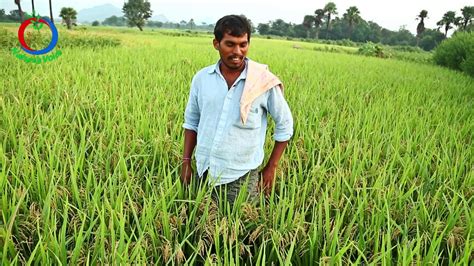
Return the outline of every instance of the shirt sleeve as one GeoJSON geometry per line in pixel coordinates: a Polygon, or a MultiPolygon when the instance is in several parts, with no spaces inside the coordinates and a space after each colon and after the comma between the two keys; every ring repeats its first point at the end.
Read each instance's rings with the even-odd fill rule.
{"type": "Polygon", "coordinates": [[[198,132],[198,128],[200,117],[200,111],[198,101],[198,95],[195,78],[194,77],[191,83],[191,87],[188,102],[185,111],[183,128],[195,131],[196,133],[198,132]]]}
{"type": "Polygon", "coordinates": [[[289,107],[284,97],[281,89],[277,86],[270,89],[267,105],[268,111],[272,117],[275,122],[275,131],[273,136],[273,140],[281,142],[289,140],[293,134],[293,118],[289,107]]]}

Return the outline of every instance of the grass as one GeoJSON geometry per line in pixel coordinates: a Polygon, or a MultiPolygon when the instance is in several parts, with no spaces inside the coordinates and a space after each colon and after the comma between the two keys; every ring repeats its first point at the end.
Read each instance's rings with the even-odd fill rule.
{"type": "MultiPolygon", "coordinates": [[[[13,57],[8,50],[0,50],[0,183],[2,216],[0,220],[0,256],[3,262],[14,264],[35,263],[39,264],[166,263],[266,264],[270,263],[285,264],[467,264],[473,260],[474,130],[474,94],[472,77],[435,66],[392,60],[292,48],[293,42],[253,39],[249,57],[266,64],[286,83],[285,95],[295,118],[295,133],[281,162],[277,176],[278,183],[270,198],[257,207],[238,200],[234,208],[212,204],[209,189],[183,188],[179,180],[180,160],[183,142],[183,114],[193,74],[202,67],[215,63],[218,58],[209,37],[177,37],[150,32],[96,32],[88,27],[87,32],[120,38],[121,46],[96,49],[64,47],[60,59],[41,65],[27,64],[13,57]]],[[[268,156],[272,147],[270,127],[265,148],[268,156]]]]}

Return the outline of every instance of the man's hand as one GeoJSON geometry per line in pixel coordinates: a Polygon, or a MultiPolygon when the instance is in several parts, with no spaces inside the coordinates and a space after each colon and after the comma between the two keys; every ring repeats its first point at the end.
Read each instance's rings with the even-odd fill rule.
{"type": "Polygon", "coordinates": [[[279,142],[275,140],[275,144],[273,150],[267,163],[260,173],[261,173],[261,179],[259,183],[260,185],[259,189],[263,189],[266,195],[270,195],[274,182],[276,170],[280,159],[287,145],[288,141],[279,142]]]}
{"type": "Polygon", "coordinates": [[[265,193],[267,196],[271,193],[274,182],[276,170],[276,167],[268,166],[269,165],[265,166],[261,172],[260,189],[262,189],[265,193]]]}
{"type": "Polygon", "coordinates": [[[192,168],[191,159],[194,148],[196,146],[197,140],[197,134],[194,130],[185,129],[184,136],[184,148],[182,160],[181,171],[181,180],[186,186],[190,183],[193,171],[192,168]]]}
{"type": "Polygon", "coordinates": [[[181,180],[184,185],[188,185],[190,183],[192,175],[192,169],[191,160],[184,160],[182,161],[181,176],[181,180]]]}

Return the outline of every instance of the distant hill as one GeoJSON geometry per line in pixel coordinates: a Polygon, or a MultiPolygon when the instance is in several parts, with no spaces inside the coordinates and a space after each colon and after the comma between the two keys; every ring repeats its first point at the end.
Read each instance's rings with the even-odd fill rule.
{"type": "Polygon", "coordinates": [[[117,16],[123,16],[123,14],[122,9],[111,4],[103,4],[105,5],[101,5],[90,8],[84,9],[79,11],[77,17],[78,22],[92,22],[96,20],[100,21],[101,22],[105,19],[114,15],[117,16]]]}
{"type": "Polygon", "coordinates": [[[150,18],[149,20],[154,21],[159,21],[164,23],[166,22],[170,22],[170,21],[167,17],[162,14],[158,14],[160,15],[155,15],[150,18]]]}

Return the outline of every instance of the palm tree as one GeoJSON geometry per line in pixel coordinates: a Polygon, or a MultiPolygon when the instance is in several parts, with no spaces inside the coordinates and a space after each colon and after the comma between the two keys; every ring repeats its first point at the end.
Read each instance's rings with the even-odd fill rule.
{"type": "Polygon", "coordinates": [[[352,35],[353,29],[355,24],[359,23],[361,19],[360,14],[360,12],[356,6],[352,6],[347,9],[345,14],[343,15],[344,19],[348,21],[349,25],[349,32],[348,39],[349,37],[349,40],[352,35]]]}
{"type": "Polygon", "coordinates": [[[417,26],[417,46],[418,46],[421,36],[425,30],[424,21],[425,18],[427,18],[428,11],[424,10],[423,9],[417,17],[417,21],[419,19],[420,21],[417,26]]]}
{"type": "Polygon", "coordinates": [[[314,22],[316,30],[316,34],[315,38],[318,39],[319,37],[319,32],[320,28],[323,23],[323,19],[325,14],[325,11],[322,9],[318,9],[315,11],[315,15],[314,22]]]}
{"type": "Polygon", "coordinates": [[[418,36],[422,34],[425,30],[424,23],[424,19],[427,18],[428,11],[424,10],[423,9],[417,17],[417,21],[419,19],[420,21],[418,25],[417,26],[417,34],[418,36]]]}
{"type": "Polygon", "coordinates": [[[306,38],[310,38],[310,31],[314,23],[314,17],[311,15],[305,15],[302,25],[306,28],[307,34],[306,38]]]}
{"type": "Polygon", "coordinates": [[[59,16],[63,19],[66,24],[68,29],[71,29],[71,27],[74,22],[74,21],[76,18],[77,13],[73,8],[69,7],[63,7],[60,12],[60,14],[59,16]]]}
{"type": "Polygon", "coordinates": [[[18,7],[18,9],[20,16],[21,21],[19,22],[23,22],[24,18],[23,16],[23,12],[21,8],[21,5],[20,0],[16,0],[14,1],[15,3],[18,7]]]}
{"type": "Polygon", "coordinates": [[[337,10],[336,6],[334,2],[330,2],[325,5],[324,10],[327,14],[327,28],[326,39],[328,36],[331,19],[331,15],[335,15],[337,14],[337,10]]]}
{"type": "Polygon", "coordinates": [[[457,19],[454,11],[449,11],[444,14],[442,19],[436,23],[439,27],[438,26],[438,31],[444,24],[445,36],[446,37],[447,37],[447,33],[451,27],[452,29],[451,24],[455,24],[457,19]]]}
{"type": "Polygon", "coordinates": [[[51,0],[49,0],[49,3],[50,15],[51,22],[55,23],[54,22],[52,8],[52,4],[51,0]]]}
{"type": "Polygon", "coordinates": [[[463,30],[466,30],[467,26],[471,23],[474,16],[474,6],[465,6],[465,7],[461,9],[463,17],[462,20],[462,26],[463,30]]]}
{"type": "Polygon", "coordinates": [[[192,18],[191,18],[187,25],[188,25],[191,30],[194,29],[195,25],[194,19],[192,18]]]}

